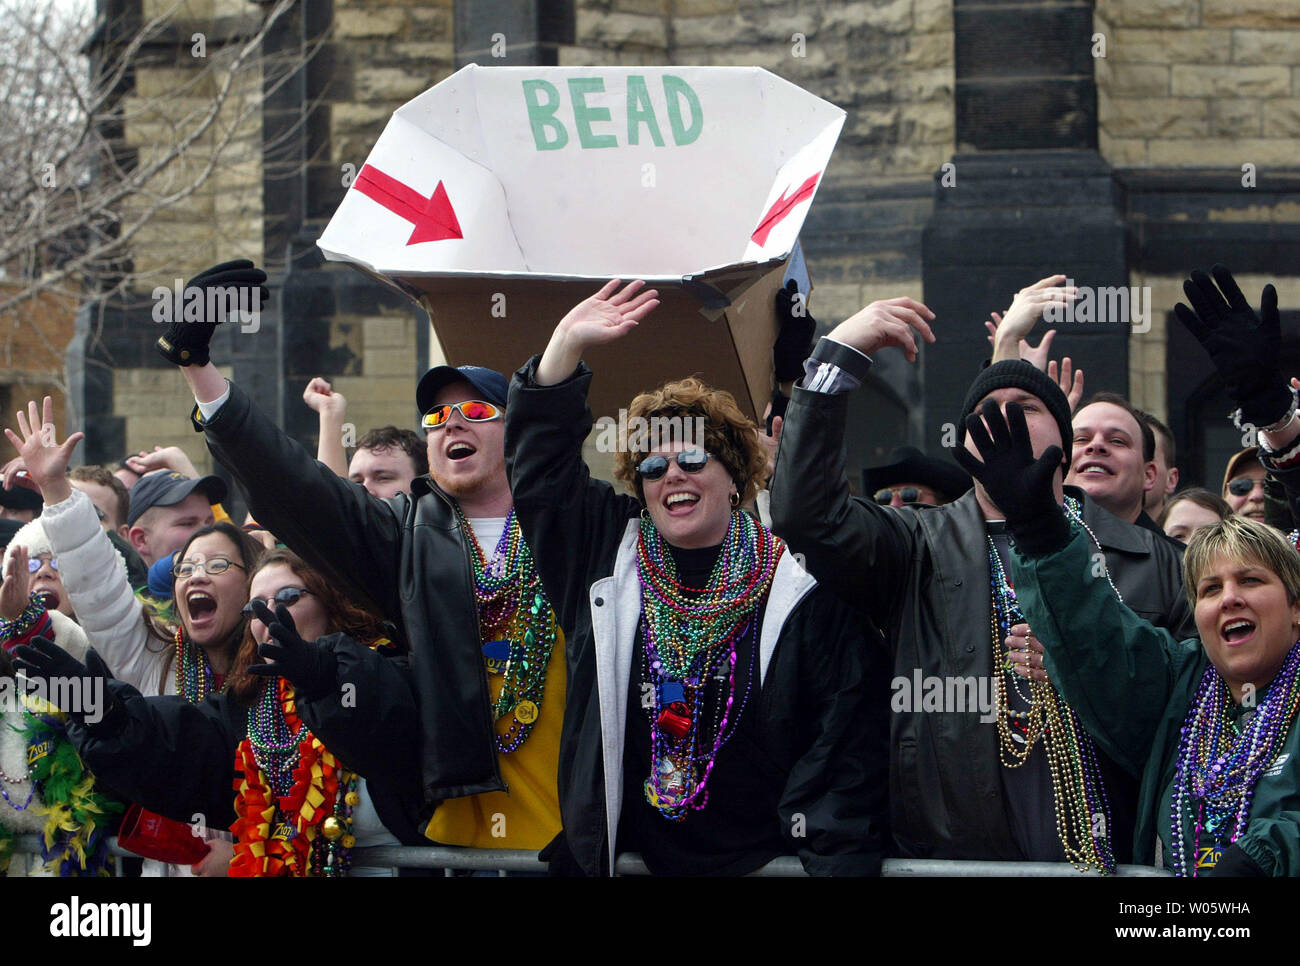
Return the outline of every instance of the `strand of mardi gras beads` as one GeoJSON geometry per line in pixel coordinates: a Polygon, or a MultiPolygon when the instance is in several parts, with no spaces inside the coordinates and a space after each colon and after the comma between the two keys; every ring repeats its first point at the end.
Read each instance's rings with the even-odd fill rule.
{"type": "Polygon", "coordinates": [[[1009,661],[1000,660],[1010,627],[1025,620],[992,538],[987,536],[991,569],[992,613],[991,628],[994,666],[1002,665],[1002,674],[995,674],[995,704],[1001,764],[1009,768],[1022,767],[1041,738],[1048,762],[1052,785],[1054,814],[1059,838],[1067,860],[1081,870],[1092,868],[1112,874],[1116,866],[1110,838],[1111,814],[1094,743],[1051,683],[1030,681],[1027,696],[1015,680],[1011,684],[1030,708],[1022,713],[1009,707],[1006,678],[1015,674],[1009,661]],[[1014,734],[1013,720],[1025,721],[1024,744],[1018,747],[1014,734]]]}
{"type": "Polygon", "coordinates": [[[204,650],[191,642],[185,640],[183,628],[178,626],[175,632],[175,669],[177,693],[190,703],[195,704],[202,703],[208,694],[214,690],[214,681],[213,672],[204,650]]]}
{"type": "Polygon", "coordinates": [[[488,671],[505,675],[493,712],[497,722],[511,715],[506,732],[493,735],[499,753],[513,753],[525,744],[542,711],[547,670],[558,635],[555,616],[545,596],[530,549],[524,539],[513,508],[509,513],[490,562],[486,560],[470,524],[456,505],[457,514],[468,541],[481,640],[485,642],[507,642],[508,654],[503,658],[484,655],[488,671]]]}

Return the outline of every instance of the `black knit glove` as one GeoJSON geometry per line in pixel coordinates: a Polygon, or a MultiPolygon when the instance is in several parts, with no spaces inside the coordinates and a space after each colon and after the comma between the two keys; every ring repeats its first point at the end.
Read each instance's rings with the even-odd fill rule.
{"type": "Polygon", "coordinates": [[[1292,398],[1287,379],[1280,370],[1280,324],[1275,287],[1270,284],[1263,288],[1259,317],[1250,307],[1228,269],[1220,264],[1212,267],[1213,280],[1202,270],[1193,271],[1183,287],[1192,309],[1179,302],[1174,310],[1182,323],[1206,350],[1225,383],[1228,394],[1241,410],[1240,422],[1259,428],[1277,423],[1289,410],[1292,398]]]}
{"type": "Polygon", "coordinates": [[[1224,850],[1217,864],[1200,874],[1212,877],[1261,877],[1265,875],[1264,870],[1238,845],[1234,843],[1224,850]]]}
{"type": "Polygon", "coordinates": [[[217,324],[223,322],[228,311],[243,307],[261,309],[269,294],[264,287],[268,275],[246,258],[221,263],[205,270],[187,283],[181,305],[173,307],[173,317],[167,332],[157,340],[156,347],[164,358],[178,366],[205,365],[210,361],[209,344],[217,324]],[[186,309],[191,303],[191,292],[196,290],[202,293],[201,303],[198,307],[198,318],[186,321],[186,309]],[[217,310],[209,317],[209,307],[217,310]]]}
{"type": "Polygon", "coordinates": [[[973,412],[966,420],[967,433],[978,449],[983,461],[978,460],[962,447],[952,447],[954,457],[984,488],[989,497],[1005,516],[1007,526],[1019,550],[1030,556],[1041,556],[1060,549],[1070,540],[1070,529],[1061,506],[1056,502],[1053,485],[1054,475],[1061,468],[1063,454],[1060,447],[1053,445],[1036,460],[1032,456],[1032,446],[1023,410],[1017,402],[1007,402],[1005,421],[996,403],[988,399],[981,409],[983,420],[973,412]]]}
{"type": "Polygon", "coordinates": [[[47,638],[38,636],[27,645],[16,647],[12,653],[14,665],[30,679],[44,684],[46,699],[65,696],[60,710],[95,734],[114,734],[125,724],[125,708],[107,683],[112,680],[112,672],[93,649],[87,652],[85,665],[47,638]]]}
{"type": "Polygon", "coordinates": [[[248,673],[255,676],[269,677],[282,676],[292,684],[299,698],[303,700],[315,700],[335,689],[337,670],[337,660],[332,651],[318,643],[304,640],[298,633],[291,614],[285,605],[277,604],[275,614],[271,612],[263,600],[252,601],[252,608],[257,618],[265,624],[272,639],[258,646],[258,656],[268,659],[270,663],[256,663],[249,666],[248,673]]]}
{"type": "Polygon", "coordinates": [[[797,381],[804,375],[803,364],[811,353],[813,336],[816,329],[816,320],[806,311],[806,301],[802,306],[801,314],[794,313],[798,286],[794,279],[790,279],[785,286],[776,293],[775,300],[779,332],[773,348],[773,358],[777,383],[797,381]]]}

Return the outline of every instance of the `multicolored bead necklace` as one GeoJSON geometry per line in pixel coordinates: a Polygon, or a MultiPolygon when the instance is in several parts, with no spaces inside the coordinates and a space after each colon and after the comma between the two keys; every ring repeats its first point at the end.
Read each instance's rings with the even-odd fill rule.
{"type": "Polygon", "coordinates": [[[703,589],[695,590],[679,583],[673,554],[649,518],[642,517],[638,545],[638,572],[641,582],[645,661],[642,669],[653,704],[651,708],[650,775],[643,785],[648,802],[668,820],[679,821],[708,804],[707,784],[718,754],[740,722],[756,677],[757,646],[751,646],[749,668],[739,668],[745,688],[738,703],[738,646],[748,637],[753,641],[758,632],[757,610],[769,591],[784,544],[743,512],[732,512],[728,530],[711,575],[703,589]],[[711,703],[706,696],[710,678],[726,682],[724,690],[711,703]]]}
{"type": "Polygon", "coordinates": [[[469,523],[457,504],[456,511],[469,546],[484,659],[488,672],[503,674],[503,683],[493,711],[497,723],[510,716],[506,733],[495,733],[497,751],[504,754],[514,752],[524,745],[541,713],[547,670],[557,637],[556,618],[546,598],[529,548],[522,534],[512,507],[489,563],[486,559],[469,523]]]}
{"type": "Polygon", "coordinates": [[[183,628],[178,626],[174,636],[176,649],[174,658],[177,693],[190,703],[201,704],[208,694],[214,691],[214,674],[204,649],[185,639],[183,628]]]}
{"type": "Polygon", "coordinates": [[[1228,844],[1234,843],[1247,827],[1255,786],[1262,773],[1274,762],[1283,745],[1300,704],[1300,641],[1289,650],[1282,668],[1268,687],[1265,697],[1244,730],[1238,734],[1232,723],[1233,700],[1231,690],[1209,662],[1181,730],[1170,816],[1174,871],[1178,876],[1197,876],[1199,868],[1214,865],[1226,834],[1228,844]],[[1184,817],[1194,815],[1193,862],[1188,862],[1184,817]],[[1200,861],[1203,852],[1216,855],[1213,861],[1200,861]],[[1202,832],[1213,845],[1202,850],[1202,832]]]}
{"type": "MultiPolygon", "coordinates": [[[[1072,711],[1050,682],[1022,681],[1002,652],[1012,625],[1026,622],[991,535],[987,538],[992,593],[991,634],[995,667],[1000,664],[1003,673],[994,675],[995,704],[1001,765],[1008,768],[1023,767],[1041,737],[1048,761],[1057,831],[1066,859],[1082,871],[1092,868],[1107,874],[1115,872],[1115,861],[1110,839],[1111,815],[1094,744],[1072,711]],[[1027,712],[1011,709],[1007,691],[1008,677],[1017,694],[1028,707],[1027,712]],[[1015,721],[1022,727],[1023,744],[1016,740],[1015,721]]],[[[1067,497],[1067,512],[1079,523],[1078,506],[1071,508],[1067,497]]]]}
{"type": "Polygon", "coordinates": [[[264,687],[258,701],[249,711],[248,736],[257,765],[266,776],[274,793],[279,797],[287,796],[293,783],[293,770],[297,763],[300,738],[298,732],[303,728],[293,729],[285,715],[279,687],[268,685],[264,687]]]}

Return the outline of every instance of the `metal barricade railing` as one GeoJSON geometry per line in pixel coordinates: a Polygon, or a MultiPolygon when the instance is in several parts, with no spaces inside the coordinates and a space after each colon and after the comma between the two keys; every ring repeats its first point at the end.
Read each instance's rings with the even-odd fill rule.
{"type": "MultiPolygon", "coordinates": [[[[353,849],[352,866],[442,870],[450,877],[457,870],[492,871],[502,875],[513,873],[546,873],[547,864],[537,859],[537,852],[502,849],[475,849],[441,846],[386,846],[353,849]]],[[[1067,863],[1021,862],[933,859],[885,859],[881,875],[888,877],[1043,877],[1100,876],[1094,872],[1082,873],[1067,863]]],[[[750,875],[765,877],[806,877],[801,862],[796,856],[781,856],[750,875]]],[[[616,858],[615,873],[624,876],[649,875],[645,863],[637,853],[623,853],[616,858]]],[[[1120,865],[1115,874],[1120,877],[1169,877],[1170,871],[1150,866],[1120,865]]],[[[34,835],[16,836],[14,853],[40,853],[40,839],[34,835]]],[[[122,874],[121,859],[136,857],[118,846],[117,838],[109,840],[109,854],[114,857],[117,874],[122,874]]]]}

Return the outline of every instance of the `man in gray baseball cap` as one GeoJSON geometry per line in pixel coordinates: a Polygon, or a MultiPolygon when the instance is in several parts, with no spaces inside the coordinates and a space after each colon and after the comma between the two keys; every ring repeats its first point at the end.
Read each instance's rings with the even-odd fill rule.
{"type": "Polygon", "coordinates": [[[128,540],[148,566],[182,546],[193,532],[214,522],[212,505],[225,499],[228,487],[220,478],[212,475],[193,478],[172,470],[159,470],[145,475],[131,488],[128,515],[128,540]]]}

